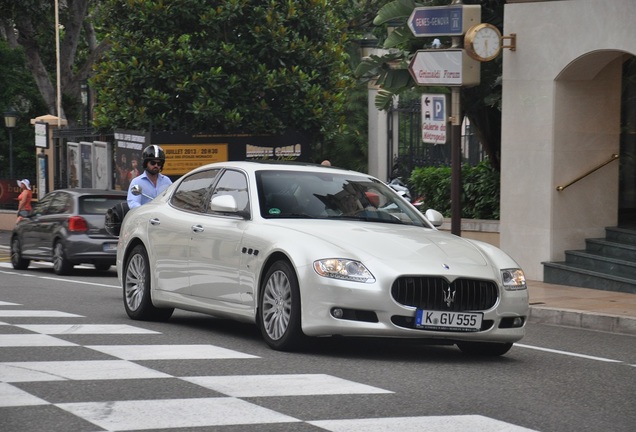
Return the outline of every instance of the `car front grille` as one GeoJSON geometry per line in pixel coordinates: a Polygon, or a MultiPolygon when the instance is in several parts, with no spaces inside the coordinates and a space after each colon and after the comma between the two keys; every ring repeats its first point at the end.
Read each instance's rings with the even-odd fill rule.
{"type": "Polygon", "coordinates": [[[442,277],[432,277],[410,276],[397,279],[392,286],[391,293],[394,300],[403,305],[426,310],[449,311],[477,311],[490,309],[497,303],[498,295],[498,287],[494,282],[485,280],[467,279],[457,279],[451,283],[442,277]]]}

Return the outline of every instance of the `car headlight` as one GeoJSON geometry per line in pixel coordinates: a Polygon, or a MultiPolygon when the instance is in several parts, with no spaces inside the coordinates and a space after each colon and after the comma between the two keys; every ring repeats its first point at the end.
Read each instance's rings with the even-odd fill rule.
{"type": "Polygon", "coordinates": [[[374,282],[375,278],[365,266],[359,261],[344,259],[333,258],[331,259],[324,259],[315,261],[313,265],[314,269],[318,275],[325,277],[344,280],[366,283],[374,282]]]}
{"type": "Polygon", "coordinates": [[[501,276],[504,288],[507,290],[522,290],[527,288],[526,283],[525,275],[521,269],[501,269],[501,276]]]}

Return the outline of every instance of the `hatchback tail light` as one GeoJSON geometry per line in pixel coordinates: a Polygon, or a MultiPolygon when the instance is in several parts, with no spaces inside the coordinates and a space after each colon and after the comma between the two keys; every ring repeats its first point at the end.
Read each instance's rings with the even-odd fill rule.
{"type": "Polygon", "coordinates": [[[68,223],[68,228],[70,232],[84,232],[88,231],[88,224],[84,218],[79,216],[73,216],[69,218],[68,223]]]}

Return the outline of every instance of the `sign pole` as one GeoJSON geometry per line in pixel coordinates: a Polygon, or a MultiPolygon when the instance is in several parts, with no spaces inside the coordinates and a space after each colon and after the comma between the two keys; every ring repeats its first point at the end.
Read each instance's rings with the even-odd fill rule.
{"type": "MultiPolygon", "coordinates": [[[[461,131],[462,117],[460,99],[462,86],[471,86],[480,84],[480,70],[479,61],[489,60],[482,56],[475,57],[468,55],[467,50],[461,48],[463,35],[479,22],[481,15],[481,5],[464,5],[462,0],[453,0],[449,6],[424,7],[416,7],[408,19],[408,24],[414,36],[418,37],[442,35],[452,36],[452,49],[441,50],[437,49],[419,50],[410,62],[409,71],[417,85],[442,85],[451,86],[451,115],[450,119],[451,151],[451,233],[461,237],[461,216],[462,212],[461,193],[462,189],[461,174],[462,165],[461,144],[461,131]]],[[[440,126],[436,125],[432,117],[423,112],[423,141],[441,138],[441,134],[428,131],[437,132],[440,126]]]]}
{"type": "Polygon", "coordinates": [[[452,112],[451,117],[451,233],[455,235],[461,236],[461,142],[461,118],[460,95],[460,87],[452,87],[451,100],[451,108],[452,112]]]}

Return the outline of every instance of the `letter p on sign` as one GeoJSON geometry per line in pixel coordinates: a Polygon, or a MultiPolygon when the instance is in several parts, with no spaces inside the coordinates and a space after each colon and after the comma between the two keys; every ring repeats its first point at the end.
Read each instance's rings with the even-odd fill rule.
{"type": "Polygon", "coordinates": [[[445,121],[447,116],[446,117],[445,102],[445,97],[433,97],[433,121],[445,121]]]}

